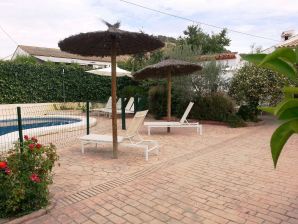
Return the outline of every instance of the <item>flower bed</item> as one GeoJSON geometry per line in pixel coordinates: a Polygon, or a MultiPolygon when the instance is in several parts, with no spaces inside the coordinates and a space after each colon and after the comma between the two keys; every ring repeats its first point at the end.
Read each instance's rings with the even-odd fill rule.
{"type": "Polygon", "coordinates": [[[49,192],[48,187],[52,182],[52,169],[55,163],[58,159],[55,146],[51,144],[52,145],[47,146],[39,144],[37,139],[34,137],[30,138],[24,135],[23,153],[20,152],[20,145],[18,144],[4,157],[0,158],[0,218],[22,215],[41,208],[47,205],[49,201],[49,192]]]}

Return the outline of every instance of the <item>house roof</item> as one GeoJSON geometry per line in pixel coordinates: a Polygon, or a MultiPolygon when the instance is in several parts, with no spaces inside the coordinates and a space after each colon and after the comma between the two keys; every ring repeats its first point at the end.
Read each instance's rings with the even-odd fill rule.
{"type": "Polygon", "coordinates": [[[298,47],[298,35],[296,35],[292,37],[288,40],[283,42],[277,46],[278,48],[281,47],[290,47],[290,48],[294,47],[298,47]]]}
{"type": "Polygon", "coordinates": [[[223,53],[207,55],[202,55],[198,56],[198,60],[201,61],[206,61],[219,60],[223,60],[236,59],[237,52],[226,52],[228,53],[223,53]]]}
{"type": "MultiPolygon", "coordinates": [[[[19,45],[20,48],[29,54],[34,56],[38,56],[53,57],[59,58],[76,59],[89,61],[108,62],[112,61],[111,60],[110,57],[87,57],[74,54],[69,54],[71,53],[64,52],[59,49],[54,48],[50,48],[31,46],[19,45]]],[[[118,58],[117,56],[117,61],[123,61],[128,59],[130,57],[128,56],[119,56],[118,58]]]]}

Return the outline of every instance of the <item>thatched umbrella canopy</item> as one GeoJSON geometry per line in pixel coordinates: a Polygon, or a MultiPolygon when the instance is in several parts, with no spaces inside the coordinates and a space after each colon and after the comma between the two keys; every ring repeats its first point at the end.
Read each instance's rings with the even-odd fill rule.
{"type": "Polygon", "coordinates": [[[112,72],[112,117],[113,139],[113,157],[117,158],[118,143],[117,138],[117,125],[116,102],[116,55],[123,55],[141,53],[151,51],[163,47],[164,43],[152,36],[142,33],[124,31],[119,29],[120,25],[119,22],[113,25],[110,24],[104,21],[104,22],[108,27],[108,31],[100,31],[85,33],[81,33],[77,35],[71,36],[59,42],[59,46],[61,50],[71,53],[78,54],[84,56],[111,56],[112,72]]]}
{"type": "MultiPolygon", "coordinates": [[[[167,94],[167,120],[170,121],[171,119],[171,77],[173,76],[177,76],[188,75],[193,73],[202,69],[200,65],[184,61],[173,59],[167,59],[153,65],[150,65],[134,73],[134,77],[139,80],[151,78],[167,78],[168,91],[167,94]]],[[[169,127],[168,129],[168,133],[170,131],[169,127]]]]}

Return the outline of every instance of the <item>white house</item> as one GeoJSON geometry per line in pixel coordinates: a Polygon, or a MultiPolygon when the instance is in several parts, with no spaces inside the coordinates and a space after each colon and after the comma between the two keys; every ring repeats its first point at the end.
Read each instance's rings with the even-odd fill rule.
{"type": "Polygon", "coordinates": [[[216,64],[219,64],[223,66],[224,68],[224,77],[227,78],[231,78],[237,69],[238,69],[244,64],[242,63],[240,55],[236,52],[228,52],[226,53],[221,53],[209,55],[202,55],[198,57],[198,60],[202,62],[204,66],[205,61],[206,62],[211,61],[216,61],[216,64]]]}
{"type": "Polygon", "coordinates": [[[282,47],[287,47],[294,48],[298,47],[298,34],[293,30],[290,30],[282,32],[281,37],[281,42],[266,49],[261,52],[265,53],[271,53],[276,49],[282,47]]]}
{"type": "MultiPolygon", "coordinates": [[[[111,65],[110,61],[110,57],[87,57],[69,53],[61,51],[60,49],[40,47],[31,46],[19,45],[15,51],[11,59],[12,60],[16,58],[18,56],[32,56],[41,62],[45,62],[48,61],[56,63],[63,63],[67,64],[76,63],[80,65],[85,66],[92,68],[103,68],[107,67],[111,65]]],[[[124,60],[128,57],[124,56],[120,56],[122,57],[117,57],[117,60],[124,60]]]]}

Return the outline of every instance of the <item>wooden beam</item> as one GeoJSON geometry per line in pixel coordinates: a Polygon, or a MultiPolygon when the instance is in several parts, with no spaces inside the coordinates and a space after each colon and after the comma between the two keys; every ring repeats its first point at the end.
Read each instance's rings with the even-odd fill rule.
{"type": "MultiPolygon", "coordinates": [[[[172,85],[171,80],[171,72],[168,72],[167,77],[167,89],[168,87],[167,96],[167,121],[171,121],[171,83],[172,85]]],[[[167,132],[170,132],[170,127],[168,127],[167,130],[167,132]]]]}
{"type": "Polygon", "coordinates": [[[112,127],[113,145],[113,158],[116,159],[118,158],[118,150],[117,131],[117,118],[116,101],[117,93],[116,95],[117,87],[116,66],[116,44],[115,39],[112,45],[111,56],[111,61],[112,71],[111,69],[112,75],[111,91],[112,93],[112,127]]]}

